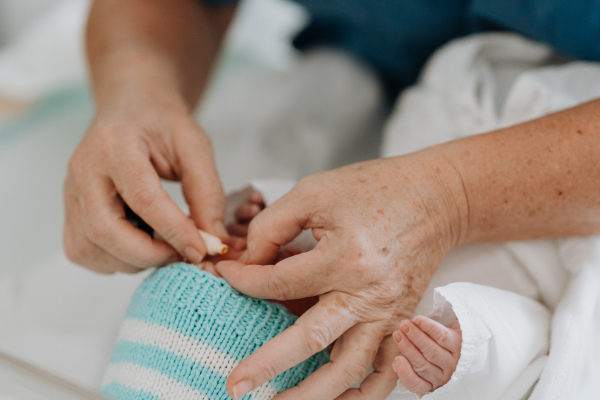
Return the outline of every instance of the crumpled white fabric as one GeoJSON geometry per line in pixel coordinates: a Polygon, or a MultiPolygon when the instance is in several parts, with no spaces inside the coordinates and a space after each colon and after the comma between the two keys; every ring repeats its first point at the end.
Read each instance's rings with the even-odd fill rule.
{"type": "MultiPolygon", "coordinates": [[[[456,41],[439,50],[429,62],[419,82],[402,94],[387,125],[382,148],[382,156],[405,154],[428,146],[526,121],[600,96],[600,64],[570,61],[557,57],[546,47],[511,34],[486,34],[456,41]]],[[[600,381],[596,377],[600,376],[600,346],[594,338],[600,323],[600,240],[596,237],[562,240],[510,243],[489,246],[496,247],[496,251],[505,251],[520,267],[539,292],[535,297],[553,311],[551,330],[550,350],[547,360],[533,356],[518,380],[503,390],[488,393],[475,382],[466,393],[464,387],[453,386],[458,390],[453,391],[445,386],[422,398],[438,398],[438,392],[445,399],[519,399],[523,397],[533,399],[600,398],[600,381]],[[529,396],[529,388],[539,374],[539,381],[529,396]]],[[[454,301],[444,298],[454,306],[473,294],[464,286],[454,301]]],[[[464,386],[468,386],[463,371],[457,370],[452,380],[463,379],[464,386]]],[[[484,368],[490,373],[489,381],[495,385],[493,370],[493,362],[484,368]]],[[[481,315],[483,323],[494,317],[481,315]]],[[[509,368],[509,364],[499,363],[496,367],[509,368]]],[[[451,263],[452,252],[443,263],[451,263]]],[[[461,325],[468,320],[459,318],[461,325]]]]}

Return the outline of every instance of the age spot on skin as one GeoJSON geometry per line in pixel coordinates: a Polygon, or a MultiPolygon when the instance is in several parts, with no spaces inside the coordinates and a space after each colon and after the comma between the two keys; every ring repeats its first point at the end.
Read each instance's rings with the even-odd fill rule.
{"type": "Polygon", "coordinates": [[[579,130],[578,128],[577,133],[579,135],[583,135],[583,134],[582,130],[579,130]]]}
{"type": "Polygon", "coordinates": [[[379,215],[383,215],[384,214],[383,211],[384,210],[378,209],[377,212],[379,215]]]}
{"type": "Polygon", "coordinates": [[[390,251],[387,247],[385,247],[381,249],[380,252],[382,255],[383,256],[385,257],[389,255],[390,251]]]}
{"type": "Polygon", "coordinates": [[[558,192],[558,196],[562,196],[563,195],[563,191],[559,190],[558,192]]]}

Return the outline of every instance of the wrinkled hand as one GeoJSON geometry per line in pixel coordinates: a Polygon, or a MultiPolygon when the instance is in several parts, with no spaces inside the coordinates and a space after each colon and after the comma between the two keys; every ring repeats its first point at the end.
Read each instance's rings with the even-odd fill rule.
{"type": "Polygon", "coordinates": [[[338,397],[344,399],[384,399],[393,389],[396,379],[392,366],[397,349],[389,335],[398,328],[401,321],[410,317],[441,260],[458,239],[461,213],[460,180],[445,158],[433,151],[391,159],[374,160],[310,176],[299,182],[292,191],[259,214],[250,224],[245,263],[232,261],[219,262],[215,268],[236,289],[251,296],[280,300],[319,296],[319,302],[298,319],[296,323],[245,360],[232,372],[227,381],[228,392],[234,400],[335,342],[330,361],[298,386],[277,395],[276,400],[295,399],[330,400],[338,397]],[[295,238],[303,229],[310,229],[319,243],[312,251],[293,256],[271,265],[280,247],[295,238]],[[360,389],[346,390],[366,377],[372,365],[375,371],[362,382],[360,389]]]}
{"type": "Polygon", "coordinates": [[[114,106],[96,116],[88,131],[71,158],[64,187],[66,218],[64,233],[64,244],[67,255],[72,261],[99,272],[135,272],[145,268],[158,266],[183,259],[197,264],[205,254],[205,247],[197,231],[197,227],[223,238],[228,237],[223,222],[225,206],[225,197],[214,163],[210,141],[185,106],[173,101],[150,100],[145,102],[131,102],[126,106],[114,106]],[[190,207],[191,220],[186,216],[162,187],[160,178],[181,181],[185,198],[190,207]],[[166,240],[155,240],[125,220],[124,202],[166,240]]]}

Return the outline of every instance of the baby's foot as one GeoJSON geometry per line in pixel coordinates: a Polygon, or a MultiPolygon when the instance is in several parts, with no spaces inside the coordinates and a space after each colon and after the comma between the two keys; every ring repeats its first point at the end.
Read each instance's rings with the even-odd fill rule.
{"type": "Polygon", "coordinates": [[[248,197],[247,200],[238,207],[235,212],[235,222],[231,223],[227,228],[230,235],[246,238],[248,231],[248,227],[252,219],[265,208],[264,200],[261,194],[257,191],[253,191],[248,197]]]}
{"type": "Polygon", "coordinates": [[[447,383],[455,370],[460,356],[462,337],[459,322],[455,321],[445,326],[428,318],[421,316],[416,316],[412,322],[407,320],[402,322],[398,331],[394,332],[393,337],[397,344],[401,355],[394,358],[393,367],[397,374],[400,382],[410,391],[419,395],[431,392],[447,383]]]}

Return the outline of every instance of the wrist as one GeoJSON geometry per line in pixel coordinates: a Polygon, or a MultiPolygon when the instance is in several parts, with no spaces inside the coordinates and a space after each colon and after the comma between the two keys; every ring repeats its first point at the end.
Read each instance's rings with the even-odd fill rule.
{"type": "Polygon", "coordinates": [[[129,121],[137,123],[144,121],[153,121],[157,125],[168,125],[170,121],[186,121],[194,119],[193,110],[180,94],[160,85],[154,84],[149,84],[144,87],[136,90],[131,90],[119,98],[114,100],[107,98],[102,101],[97,102],[95,113],[94,122],[98,124],[129,121]]]}
{"type": "Polygon", "coordinates": [[[193,104],[186,99],[180,84],[175,67],[166,59],[162,59],[157,54],[139,49],[128,52],[117,52],[106,57],[92,68],[94,96],[97,112],[101,114],[108,110],[133,109],[137,105],[141,108],[153,107],[153,105],[177,109],[188,112],[193,108],[193,104]]]}
{"type": "Polygon", "coordinates": [[[443,211],[441,212],[443,224],[445,228],[448,250],[469,242],[469,234],[470,208],[463,177],[452,156],[443,146],[437,147],[431,149],[435,161],[431,164],[436,166],[433,171],[435,181],[439,183],[439,200],[443,211]]]}

